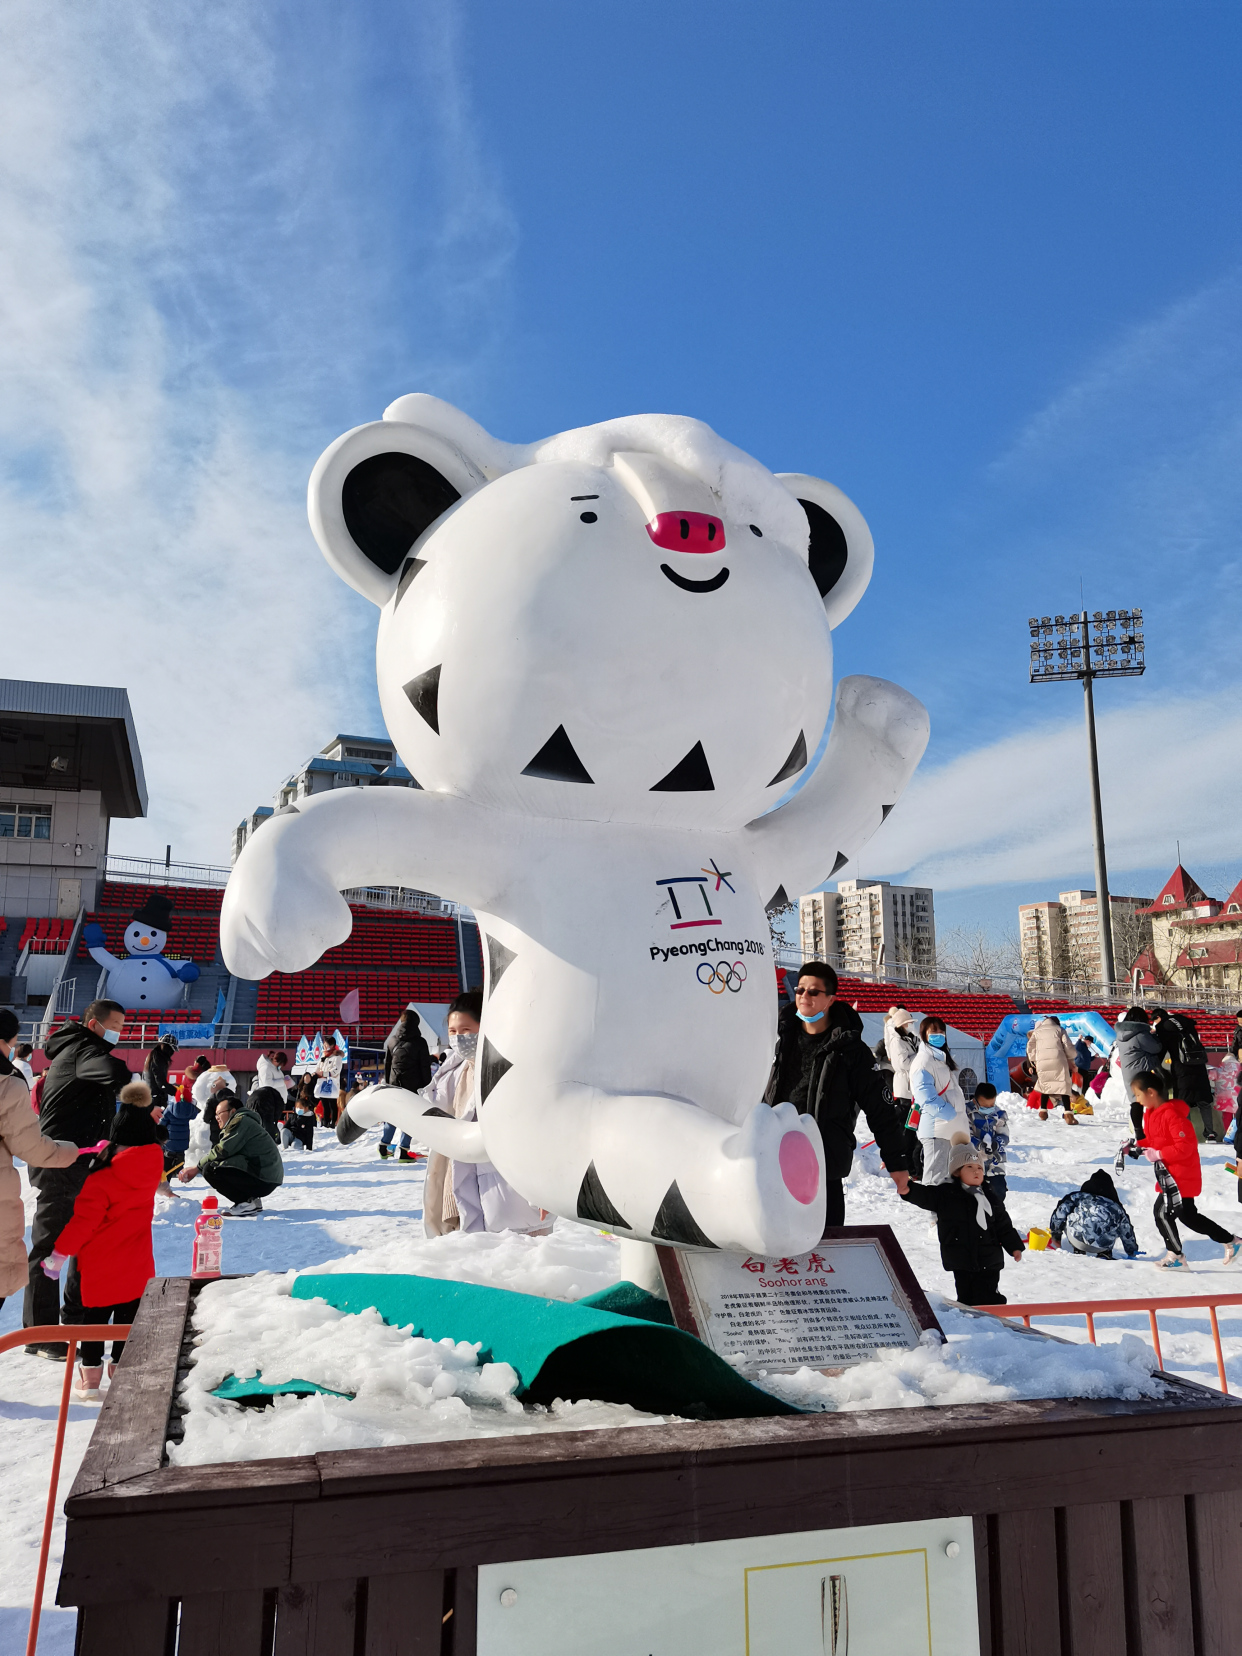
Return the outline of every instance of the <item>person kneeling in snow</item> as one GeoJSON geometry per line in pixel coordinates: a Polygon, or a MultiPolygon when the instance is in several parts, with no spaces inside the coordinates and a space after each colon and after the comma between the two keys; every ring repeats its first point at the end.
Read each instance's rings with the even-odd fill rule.
{"type": "Polygon", "coordinates": [[[1134,1098],[1143,1109],[1144,1137],[1123,1149],[1136,1156],[1141,1153],[1157,1164],[1157,1195],[1153,1210],[1156,1224],[1169,1252],[1155,1264],[1164,1269],[1188,1269],[1177,1227],[1177,1220],[1224,1246],[1224,1264],[1232,1264],[1242,1250],[1242,1240],[1197,1211],[1194,1199],[1202,1193],[1202,1175],[1198,1147],[1190,1116],[1190,1107],[1183,1099],[1166,1099],[1163,1078],[1156,1070],[1138,1073],[1131,1084],[1134,1098]]]}
{"type": "Polygon", "coordinates": [[[954,1275],[956,1298],[965,1305],[1006,1304],[1008,1299],[998,1291],[1005,1252],[1019,1262],[1025,1245],[1011,1222],[1001,1195],[985,1177],[983,1154],[970,1144],[954,1144],[949,1155],[949,1178],[945,1183],[929,1186],[912,1182],[901,1198],[935,1213],[943,1267],[954,1275]]]}
{"type": "Polygon", "coordinates": [[[1049,1222],[1051,1249],[1062,1247],[1062,1238],[1075,1253],[1096,1255],[1102,1258],[1112,1258],[1115,1243],[1119,1238],[1128,1257],[1134,1258],[1139,1251],[1132,1224],[1110,1176],[1100,1168],[1076,1191],[1068,1193],[1058,1202],[1049,1222]]]}
{"type": "Polygon", "coordinates": [[[284,1167],[280,1152],[257,1115],[242,1107],[235,1094],[216,1093],[216,1123],[221,1127],[221,1136],[197,1169],[185,1167],[177,1177],[187,1183],[200,1171],[207,1183],[233,1204],[225,1212],[239,1217],[262,1212],[262,1197],[268,1195],[283,1182],[284,1167]]]}

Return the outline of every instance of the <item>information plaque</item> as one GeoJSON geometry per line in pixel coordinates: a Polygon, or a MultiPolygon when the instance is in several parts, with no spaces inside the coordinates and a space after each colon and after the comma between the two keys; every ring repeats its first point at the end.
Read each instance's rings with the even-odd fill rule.
{"type": "Polygon", "coordinates": [[[790,1372],[805,1367],[833,1373],[869,1359],[881,1348],[914,1348],[925,1330],[940,1327],[889,1226],[849,1226],[830,1229],[816,1249],[801,1255],[775,1258],[718,1251],[657,1248],[666,1289],[676,1323],[740,1368],[743,1374],[790,1372]]]}
{"type": "Polygon", "coordinates": [[[700,1656],[961,1656],[979,1656],[979,1637],[972,1519],[956,1517],[937,1521],[907,1522],[480,1566],[478,1573],[477,1656],[700,1656]]]}

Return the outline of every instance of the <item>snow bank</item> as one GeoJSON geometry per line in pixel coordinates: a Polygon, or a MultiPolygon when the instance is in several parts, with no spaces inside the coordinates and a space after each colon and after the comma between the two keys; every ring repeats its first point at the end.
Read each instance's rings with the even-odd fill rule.
{"type": "Polygon", "coordinates": [[[396,1241],[346,1254],[318,1267],[321,1272],[409,1274],[457,1280],[568,1301],[579,1299],[608,1287],[618,1279],[619,1244],[616,1238],[586,1227],[559,1219],[551,1236],[535,1237],[513,1232],[491,1233],[451,1232],[433,1239],[412,1234],[412,1226],[396,1241]]]}
{"type": "MultiPolygon", "coordinates": [[[[315,1453],[324,1450],[658,1423],[660,1419],[626,1406],[587,1401],[524,1406],[515,1396],[519,1378],[507,1362],[480,1364],[478,1345],[423,1339],[384,1324],[377,1312],[343,1313],[321,1301],[292,1299],[293,1272],[211,1284],[201,1292],[195,1316],[197,1339],[190,1373],[182,1388],[185,1440],[168,1448],[172,1464],[186,1465],[315,1453]],[[228,1375],[275,1384],[298,1378],[348,1396],[280,1396],[261,1410],[211,1395],[228,1375]]],[[[792,1375],[765,1375],[758,1383],[787,1402],[815,1411],[899,1408],[1051,1397],[1158,1399],[1168,1390],[1152,1373],[1155,1356],[1132,1334],[1106,1346],[1060,1343],[941,1305],[938,1312],[948,1343],[929,1333],[914,1351],[888,1351],[834,1379],[805,1368],[792,1375]]],[[[555,1238],[520,1239],[554,1258],[542,1267],[535,1256],[526,1259],[526,1280],[545,1284],[565,1263],[556,1259],[555,1238]]],[[[499,1250],[480,1246],[500,1239],[461,1237],[463,1259],[486,1265],[499,1250]]]]}
{"type": "Polygon", "coordinates": [[[168,1445],[170,1463],[184,1465],[312,1454],[318,1451],[651,1423],[657,1418],[628,1407],[599,1402],[557,1403],[550,1408],[521,1404],[514,1395],[519,1377],[507,1362],[479,1364],[479,1346],[447,1339],[435,1342],[386,1325],[376,1311],[344,1314],[320,1300],[295,1300],[290,1295],[296,1272],[208,1284],[200,1294],[195,1313],[196,1342],[191,1368],[181,1392],[185,1431],[183,1442],[168,1445]],[[214,1397],[211,1392],[230,1374],[274,1384],[300,1378],[348,1396],[277,1396],[269,1406],[256,1408],[214,1397]]]}
{"type": "Polygon", "coordinates": [[[947,1336],[945,1344],[930,1330],[916,1349],[883,1351],[875,1360],[855,1366],[837,1378],[804,1368],[791,1375],[766,1375],[756,1382],[769,1392],[801,1408],[825,1411],[921,1407],[1021,1399],[1082,1398],[1159,1399],[1169,1390],[1154,1374],[1155,1354],[1139,1337],[1125,1333],[1118,1342],[1102,1345],[1061,1343],[981,1316],[966,1314],[941,1301],[934,1308],[947,1336]]]}

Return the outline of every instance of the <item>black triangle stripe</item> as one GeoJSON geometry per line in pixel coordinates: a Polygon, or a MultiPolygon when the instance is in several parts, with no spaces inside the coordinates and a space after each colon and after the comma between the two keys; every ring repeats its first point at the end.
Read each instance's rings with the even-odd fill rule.
{"type": "Polygon", "coordinates": [[[531,761],[525,766],[521,774],[537,778],[593,785],[593,780],[575,750],[564,726],[560,725],[531,761]]]}
{"type": "Polygon", "coordinates": [[[485,1035],[478,1066],[478,1083],[480,1107],[485,1103],[492,1090],[512,1067],[512,1063],[501,1055],[485,1035]]]}
{"type": "Polygon", "coordinates": [[[701,741],[697,743],[670,772],[652,787],[650,791],[678,792],[697,791],[714,791],[714,784],[701,741]]]}
{"type": "Polygon", "coordinates": [[[795,775],[807,765],[808,756],[804,732],[800,730],[795,743],[787,759],[768,785],[770,787],[795,775]]]}
{"type": "Polygon", "coordinates": [[[395,596],[394,609],[402,600],[411,585],[418,575],[426,565],[426,560],[412,557],[406,559],[395,596]]]}
{"type": "Polygon", "coordinates": [[[718,1247],[701,1230],[693,1218],[679,1190],[678,1184],[674,1180],[662,1202],[652,1227],[651,1234],[656,1239],[685,1246],[712,1248],[718,1247]]]}
{"type": "Polygon", "coordinates": [[[788,906],[790,899],[782,882],[765,905],[765,913],[788,906]]]}
{"type": "Polygon", "coordinates": [[[503,974],[516,957],[515,952],[509,949],[494,938],[487,936],[488,958],[488,997],[493,993],[503,974]]]}
{"type": "Polygon", "coordinates": [[[629,1230],[633,1228],[614,1206],[605,1191],[594,1163],[591,1162],[583,1179],[576,1202],[576,1212],[579,1219],[610,1227],[618,1227],[629,1230]]]}
{"type": "Polygon", "coordinates": [[[850,861],[849,856],[839,851],[837,854],[829,877],[835,874],[850,861]]]}
{"type": "Polygon", "coordinates": [[[888,816],[895,807],[895,801],[894,804],[886,804],[882,805],[882,821],[886,820],[888,816]]]}
{"type": "Polygon", "coordinates": [[[408,682],[404,687],[404,692],[411,704],[434,732],[439,734],[438,711],[438,692],[442,665],[436,665],[408,682]]]}

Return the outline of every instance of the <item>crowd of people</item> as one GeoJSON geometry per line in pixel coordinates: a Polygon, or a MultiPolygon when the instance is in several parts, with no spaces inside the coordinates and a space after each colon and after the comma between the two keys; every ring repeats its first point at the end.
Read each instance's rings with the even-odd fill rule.
{"type": "MultiPolygon", "coordinates": [[[[156,1194],[201,1178],[239,1218],[254,1215],[284,1180],[284,1154],[313,1152],[317,1127],[332,1131],[348,1102],[346,1056],[331,1039],[319,1061],[294,1074],[285,1051],[263,1053],[247,1096],[226,1066],[199,1054],[177,1075],[178,1041],[168,1032],[150,1049],[140,1081],[117,1054],[125,1011],[112,1001],[99,1000],[51,1034],[37,1081],[14,1013],[0,1009],[0,1299],[24,1288],[23,1327],[130,1322],[154,1268],[151,1229],[156,1194]],[[26,1162],[36,1201],[29,1251],[23,1244],[24,1211],[14,1157],[26,1162]]],[[[1004,1304],[999,1278],[1007,1256],[1017,1262],[1027,1245],[1006,1212],[1009,1121],[994,1086],[958,1068],[943,1019],[892,1006],[875,1050],[865,1042],[863,1019],[842,997],[832,966],[814,960],[801,966],[791,1002],[781,1011],[765,1101],[791,1102],[816,1121],[824,1148],[828,1227],[845,1223],[845,1183],[853,1165],[861,1116],[900,1198],[935,1215],[942,1260],[964,1304],[1004,1304]]],[[[1166,1247],[1161,1268],[1187,1269],[1178,1223],[1223,1245],[1226,1264],[1242,1253],[1242,1241],[1195,1208],[1203,1186],[1197,1142],[1224,1137],[1224,1123],[1196,1026],[1187,1014],[1131,1006],[1119,1022],[1109,1059],[1068,1037],[1055,1015],[1039,1019],[1028,1039],[1025,1068],[1043,1117],[1053,1108],[1072,1124],[1080,1092],[1116,1074],[1130,1097],[1133,1135],[1116,1157],[1147,1157],[1156,1177],[1155,1223],[1166,1247]]],[[[418,1095],[447,1116],[473,1120],[483,994],[471,989],[451,1002],[444,1042],[412,1006],[402,1012],[384,1044],[382,1083],[418,1095]]],[[[382,1159],[425,1163],[423,1229],[432,1238],[455,1230],[545,1232],[552,1222],[490,1167],[426,1153],[388,1124],[377,1149],[382,1159]]],[[[1132,1222],[1107,1171],[1101,1169],[1058,1201],[1049,1221],[1047,1246],[1099,1257],[1139,1253],[1132,1222]]],[[[78,1394],[97,1397],[103,1370],[103,1341],[83,1343],[78,1394]]],[[[1228,1059],[1236,1081],[1242,1057],[1242,1011],[1228,1059]]],[[[65,1344],[51,1341],[26,1350],[63,1362],[65,1344]]]]}

